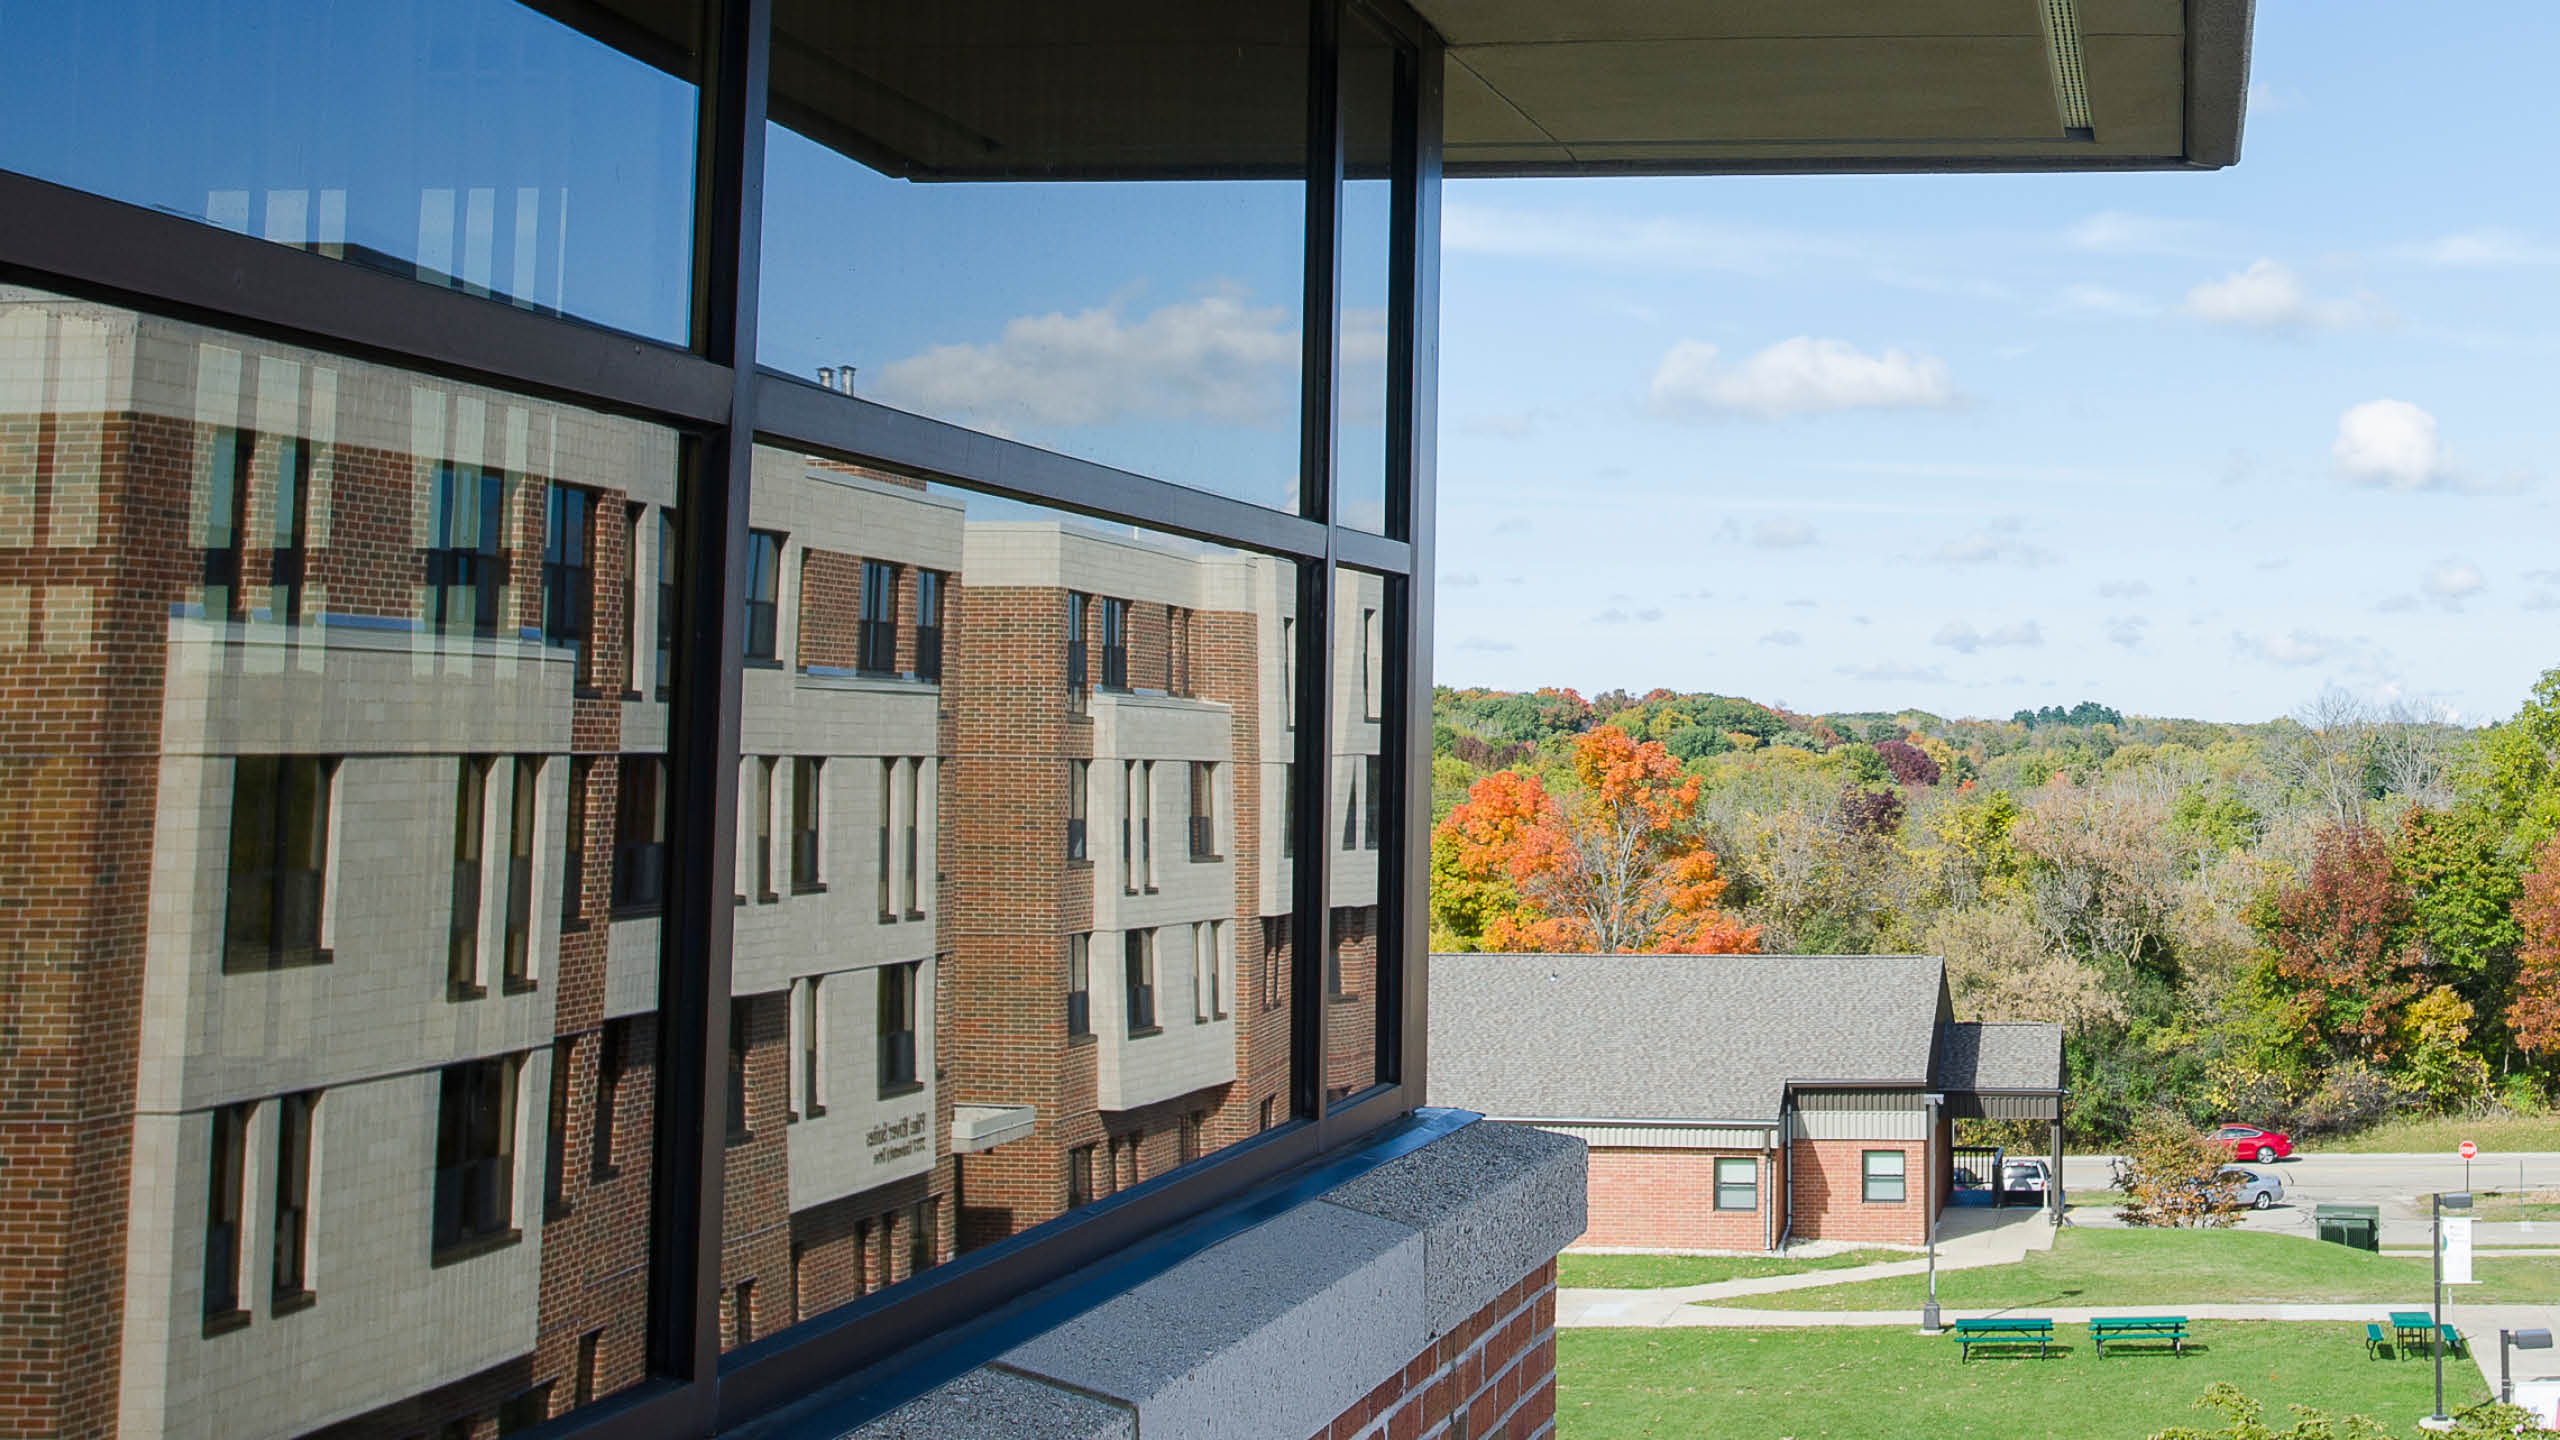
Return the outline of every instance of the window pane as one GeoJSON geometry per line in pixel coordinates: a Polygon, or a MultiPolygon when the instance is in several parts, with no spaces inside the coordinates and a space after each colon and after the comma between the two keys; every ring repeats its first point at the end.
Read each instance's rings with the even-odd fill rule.
{"type": "Polygon", "coordinates": [[[1328,1000],[1326,1090],[1328,1104],[1364,1090],[1382,1078],[1379,1041],[1382,959],[1387,959],[1381,861],[1388,853],[1390,767],[1385,764],[1383,621],[1389,582],[1376,575],[1340,568],[1334,590],[1331,798],[1325,835],[1331,878],[1332,929],[1325,969],[1328,1000]]]}
{"type": "Polygon", "coordinates": [[[1381,28],[1354,9],[1345,15],[1341,61],[1341,117],[1345,172],[1341,201],[1337,343],[1335,477],[1336,514],[1342,523],[1375,533],[1385,531],[1388,462],[1389,315],[1391,296],[1394,125],[1400,51],[1381,28]]]}
{"type": "Polygon", "coordinates": [[[611,0],[548,9],[591,16],[622,51],[520,4],[395,0],[349,6],[321,0],[101,0],[73,5],[11,6],[0,61],[0,167],[389,273],[676,343],[687,338],[699,5],[611,0]]]}
{"type": "MultiPolygon", "coordinates": [[[[545,635],[543,574],[555,494],[668,509],[677,501],[676,437],[651,426],[15,287],[0,287],[0,494],[17,533],[0,537],[0,757],[5,888],[28,907],[11,933],[26,962],[82,979],[79,995],[14,994],[13,1018],[67,1039],[0,1058],[0,1082],[120,1118],[93,1141],[114,1186],[15,1187],[25,1262],[0,1279],[0,1303],[25,1326],[24,1395],[64,1396],[20,1417],[32,1432],[288,1436],[334,1427],[398,1435],[475,1424],[549,1382],[548,1405],[625,1389],[644,1378],[658,925],[609,918],[604,888],[622,745],[662,745],[658,708],[577,695],[577,649],[545,635]],[[590,1138],[602,1031],[626,1029],[609,1124],[619,1168],[549,1163],[590,1138]],[[492,565],[465,585],[468,623],[436,624],[452,536],[492,565]],[[45,1320],[66,1288],[108,1307],[92,1320],[45,1320]],[[68,1409],[94,1385],[124,1406],[98,1425],[68,1409]],[[103,1206],[121,1206],[114,1247],[85,1242],[103,1206]],[[205,603],[206,552],[219,554],[228,595],[205,603]],[[592,1384],[573,1373],[586,1334],[598,1335],[592,1384]],[[124,1033],[75,1021],[121,1013],[124,1033]]],[[[603,527],[579,609],[596,644],[621,643],[622,528],[603,527]]]]}
{"type": "MultiPolygon", "coordinates": [[[[1267,1106],[1288,1116],[1289,1017],[1285,968],[1260,981],[1267,938],[1289,934],[1290,872],[1278,854],[1276,784],[1285,754],[1274,648],[1298,583],[1290,563],[1073,517],[768,446],[757,452],[753,519],[784,534],[777,651],[792,663],[743,673],[745,751],[813,766],[823,884],[737,907],[733,962],[740,1137],[728,1152],[731,1185],[723,1295],[752,1284],[755,1334],[808,1318],[1257,1133],[1267,1106]],[[913,623],[923,576],[935,575],[939,678],[918,674],[913,623]],[[898,615],[887,666],[856,664],[866,616],[898,615]],[[1180,626],[1194,695],[1162,688],[1180,626]],[[1125,671],[1125,684],[1072,691],[1070,653],[1085,655],[1089,677],[1125,671]],[[1199,804],[1217,821],[1216,848],[1195,855],[1187,823],[1199,804]],[[1092,623],[1070,631],[1079,597],[1092,623]]],[[[775,785],[777,805],[800,806],[805,787],[775,785]]],[[[773,827],[797,832],[796,807],[773,827]]]]}
{"type": "Polygon", "coordinates": [[[762,362],[892,406],[1132,471],[1275,506],[1296,506],[1305,199],[1307,5],[1297,0],[1172,7],[1121,0],[1026,10],[868,0],[778,0],[775,11],[759,342],[762,362]],[[847,83],[845,76],[897,74],[898,89],[847,83]]]}

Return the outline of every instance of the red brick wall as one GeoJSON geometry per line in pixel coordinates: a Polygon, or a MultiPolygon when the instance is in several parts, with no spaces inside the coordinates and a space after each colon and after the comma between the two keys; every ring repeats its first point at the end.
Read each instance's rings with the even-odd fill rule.
{"type": "Polygon", "coordinates": [[[1551,1260],[1468,1318],[1310,1439],[1314,1440],[1535,1440],[1555,1433],[1554,1265],[1551,1260]]]}
{"type": "Polygon", "coordinates": [[[1925,1242],[1922,1212],[1924,1145],[1918,1141],[1804,1140],[1793,1145],[1791,1185],[1795,1238],[1918,1246],[1925,1242]],[[1862,1198],[1862,1151],[1896,1149],[1906,1152],[1906,1200],[1899,1204],[1866,1203],[1862,1198]]]}
{"type": "Polygon", "coordinates": [[[1770,1244],[1769,1212],[1776,1193],[1769,1181],[1773,1166],[1759,1152],[1595,1147],[1588,1152],[1588,1227],[1576,1243],[1589,1246],[1760,1251],[1770,1244]],[[1761,1177],[1756,1208],[1746,1211],[1714,1210],[1714,1163],[1717,1158],[1753,1159],[1761,1177]]]}
{"type": "Polygon", "coordinates": [[[857,659],[857,630],[862,562],[856,557],[814,548],[803,550],[798,628],[798,667],[805,670],[813,665],[851,670],[857,659]]]}

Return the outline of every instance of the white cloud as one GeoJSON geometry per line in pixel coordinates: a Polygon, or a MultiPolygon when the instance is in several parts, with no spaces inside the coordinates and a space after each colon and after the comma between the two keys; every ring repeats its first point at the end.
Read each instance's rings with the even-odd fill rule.
{"type": "Polygon", "coordinates": [[[2477,566],[2467,561],[2456,559],[2447,559],[2430,568],[2421,580],[2421,588],[2432,599],[2449,610],[2459,610],[2465,600],[2485,587],[2485,578],[2477,566]]]}
{"type": "Polygon", "coordinates": [[[2143,639],[2145,627],[2150,623],[2147,616],[2109,616],[2105,624],[2105,635],[2110,642],[2128,649],[2137,648],[2143,639]]]}
{"type": "Polygon", "coordinates": [[[2136,318],[2152,318],[2159,314],[2160,308],[2156,303],[2107,287],[2089,284],[2072,284],[2063,290],[2059,298],[2059,308],[2069,311],[2082,311],[2136,318]]]}
{"type": "Polygon", "coordinates": [[[2182,309],[2210,323],[2262,330],[2342,327],[2364,322],[2368,317],[2366,306],[2350,301],[2315,299],[2307,293],[2292,270],[2278,261],[2262,258],[2223,279],[2199,284],[2187,293],[2182,309]]]}
{"type": "Polygon", "coordinates": [[[2457,268],[2500,268],[2560,265],[2560,247],[2544,244],[2510,228],[2488,227],[2446,235],[2393,250],[2395,257],[2432,265],[2457,268]]]}
{"type": "Polygon", "coordinates": [[[2404,491],[2439,487],[2449,479],[2447,460],[2439,444],[2437,420],[2429,412],[2411,403],[2385,398],[2354,405],[2341,414],[2331,453],[2340,471],[2354,483],[2404,491]]]}
{"type": "Polygon", "coordinates": [[[1679,341],[1665,354],[1652,379],[1649,400],[1655,413],[1678,416],[1734,414],[1773,419],[1790,415],[1873,408],[1937,408],[1956,404],[1957,396],[1948,366],[1936,357],[1889,349],[1871,356],[1845,341],[1798,336],[1767,347],[1735,366],[1721,366],[1716,345],[1694,340],[1679,341]]]}
{"type": "Polygon", "coordinates": [[[1948,678],[1942,666],[1919,667],[1899,662],[1882,662],[1872,665],[1835,667],[1837,673],[1870,683],[1894,683],[1940,685],[1948,683],[1948,678]]]}
{"type": "Polygon", "coordinates": [[[2289,668],[2318,664],[2341,652],[2345,642],[2302,629],[2296,629],[2282,635],[2252,636],[2236,632],[2232,635],[2236,653],[2272,664],[2289,668]]]}
{"type": "Polygon", "coordinates": [[[882,367],[874,397],[922,413],[960,418],[1005,433],[1028,426],[1091,426],[1134,418],[1199,420],[1232,425],[1282,423],[1292,418],[1290,384],[1300,357],[1300,339],[1284,307],[1251,305],[1240,291],[1226,291],[1161,307],[1132,322],[1119,305],[1018,317],[991,344],[944,344],[882,367]]]}
{"type": "Polygon", "coordinates": [[[2079,249],[2112,254],[2186,255],[2196,251],[2208,227],[2200,221],[2108,211],[2094,214],[2072,226],[2065,234],[2069,243],[2079,249]]]}
{"type": "Polygon", "coordinates": [[[2044,641],[2039,624],[2032,620],[2015,622],[1997,627],[1986,633],[1979,631],[1969,622],[1957,620],[1947,622],[1932,637],[1931,644],[1971,654],[1982,648],[2040,646],[2044,641]]]}
{"type": "Polygon", "coordinates": [[[1782,629],[1769,632],[1759,638],[1759,643],[1765,645],[1790,647],[1802,645],[1804,639],[1798,631],[1782,629]]]}
{"type": "Polygon", "coordinates": [[[1813,544],[1818,537],[1813,527],[1800,518],[1772,516],[1760,519],[1752,527],[1750,543],[1761,549],[1799,548],[1813,544]]]}
{"type": "Polygon", "coordinates": [[[1513,642],[1478,636],[1471,636],[1459,641],[1458,648],[1463,650],[1494,653],[1509,653],[1515,649],[1513,642]]]}
{"type": "Polygon", "coordinates": [[[1975,530],[1945,542],[1937,548],[1934,558],[1948,565],[1969,566],[2005,562],[2033,565],[2050,558],[2046,552],[2023,539],[2021,522],[2014,518],[2003,518],[1984,528],[1975,530]]]}
{"type": "Polygon", "coordinates": [[[2102,581],[2096,591],[2101,598],[2137,598],[2151,594],[2151,588],[2145,580],[2138,578],[2102,581]]]}

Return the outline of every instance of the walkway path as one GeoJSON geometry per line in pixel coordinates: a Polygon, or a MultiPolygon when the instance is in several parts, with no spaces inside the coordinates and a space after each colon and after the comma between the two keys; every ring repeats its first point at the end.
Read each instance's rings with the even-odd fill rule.
{"type": "MultiPolygon", "coordinates": [[[[1726,1300],[1896,1276],[1925,1274],[1929,1266],[1925,1255],[1910,1259],[1796,1274],[1656,1289],[1558,1289],[1558,1325],[1645,1326],[1685,1323],[1672,1317],[1701,1301],[1726,1300]]],[[[2051,1249],[2055,1232],[2039,1210],[1950,1210],[1944,1213],[1937,1265],[1940,1272],[2019,1262],[2030,1252],[2051,1249]]]]}

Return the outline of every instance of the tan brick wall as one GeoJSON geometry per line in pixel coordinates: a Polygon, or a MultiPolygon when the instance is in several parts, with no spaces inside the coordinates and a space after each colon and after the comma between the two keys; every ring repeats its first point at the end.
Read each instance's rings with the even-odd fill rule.
{"type": "Polygon", "coordinates": [[[1769,1223],[1777,1188],[1768,1182],[1775,1167],[1759,1152],[1594,1147],[1589,1151],[1587,1228],[1576,1244],[1589,1246],[1757,1251],[1766,1249],[1774,1232],[1769,1223]],[[1743,1211],[1719,1211],[1714,1208],[1714,1161],[1721,1157],[1753,1160],[1760,1180],[1754,1209],[1743,1211]]]}
{"type": "Polygon", "coordinates": [[[1480,1309],[1345,1411],[1310,1440],[1536,1440],[1554,1434],[1557,1399],[1554,1312],[1555,1265],[1550,1261],[1480,1309]]]}

